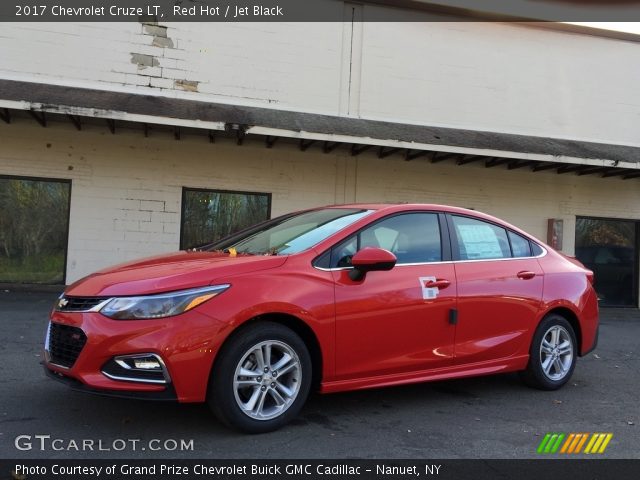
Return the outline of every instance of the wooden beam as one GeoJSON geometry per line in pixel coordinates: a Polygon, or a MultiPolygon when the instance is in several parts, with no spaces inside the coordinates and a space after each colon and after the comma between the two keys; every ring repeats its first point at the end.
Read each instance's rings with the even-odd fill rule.
{"type": "Polygon", "coordinates": [[[465,156],[461,158],[456,161],[456,164],[460,166],[475,162],[483,159],[487,157],[476,155],[468,155],[470,156],[465,156]]]}
{"type": "Polygon", "coordinates": [[[399,148],[394,148],[396,147],[388,148],[387,148],[383,146],[379,148],[378,153],[378,158],[385,158],[399,151],[401,149],[399,148]]]}
{"type": "Polygon", "coordinates": [[[532,168],[532,171],[535,172],[558,168],[558,165],[555,163],[540,162],[532,168]]]}
{"type": "Polygon", "coordinates": [[[525,167],[532,165],[536,163],[535,161],[525,161],[515,160],[510,162],[509,161],[508,166],[507,165],[508,170],[512,170],[525,167]]]}
{"type": "Polygon", "coordinates": [[[5,123],[10,124],[11,122],[11,116],[10,112],[8,108],[4,108],[0,110],[0,117],[5,123]]]}
{"type": "Polygon", "coordinates": [[[406,161],[410,161],[420,157],[428,153],[429,152],[421,150],[413,151],[409,149],[406,149],[405,154],[405,159],[406,161]]]}
{"type": "Polygon", "coordinates": [[[456,158],[460,156],[460,154],[442,154],[438,151],[431,159],[431,163],[437,163],[454,158],[456,158]]]}
{"type": "Polygon", "coordinates": [[[486,161],[485,164],[485,168],[493,168],[493,167],[502,165],[510,162],[511,160],[512,159],[498,158],[493,158],[491,159],[486,161]]]}
{"type": "Polygon", "coordinates": [[[371,145],[366,145],[352,144],[351,149],[351,154],[352,156],[356,156],[371,148],[371,145]]]}
{"type": "Polygon", "coordinates": [[[589,168],[582,170],[577,173],[579,176],[588,175],[598,173],[602,173],[613,170],[611,167],[597,167],[593,168],[589,168]]]}
{"type": "Polygon", "coordinates": [[[585,169],[586,165],[566,165],[559,167],[557,171],[557,174],[562,174],[580,171],[585,169]]]}
{"type": "Polygon", "coordinates": [[[602,178],[607,178],[611,177],[624,175],[629,173],[627,170],[621,169],[616,168],[616,169],[612,171],[606,172],[602,174],[602,178]]]}
{"type": "Polygon", "coordinates": [[[46,128],[47,126],[47,121],[45,112],[37,112],[33,110],[29,111],[31,115],[42,127],[46,128]]]}
{"type": "Polygon", "coordinates": [[[236,140],[237,145],[239,146],[243,145],[244,140],[245,138],[246,132],[245,128],[242,127],[237,129],[236,134],[237,139],[236,140]]]}
{"type": "Polygon", "coordinates": [[[315,140],[310,140],[300,139],[299,147],[301,151],[305,151],[312,145],[317,141],[315,140]]]}
{"type": "Polygon", "coordinates": [[[337,148],[340,144],[340,142],[333,142],[325,141],[323,145],[323,151],[326,155],[327,154],[331,152],[337,148]]]}
{"type": "Polygon", "coordinates": [[[248,126],[245,124],[229,123],[225,123],[225,131],[231,133],[235,131],[236,139],[236,144],[239,146],[243,144],[246,133],[248,126]]]}
{"type": "Polygon", "coordinates": [[[80,117],[69,114],[67,114],[67,116],[71,121],[79,132],[82,128],[80,117]]]}

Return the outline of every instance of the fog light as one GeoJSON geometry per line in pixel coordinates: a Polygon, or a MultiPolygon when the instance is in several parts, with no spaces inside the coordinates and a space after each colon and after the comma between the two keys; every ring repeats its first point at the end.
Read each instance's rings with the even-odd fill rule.
{"type": "Polygon", "coordinates": [[[145,383],[162,383],[166,384],[171,382],[167,369],[163,361],[159,355],[150,353],[145,353],[141,354],[137,354],[117,356],[105,364],[102,369],[102,373],[113,380],[142,382],[145,383]]]}
{"type": "Polygon", "coordinates": [[[163,367],[157,356],[149,354],[151,355],[136,355],[115,357],[115,362],[122,367],[126,369],[141,370],[157,370],[161,371],[163,367]]]}
{"type": "Polygon", "coordinates": [[[157,360],[153,359],[154,360],[148,359],[134,359],[133,361],[135,368],[148,370],[156,369],[160,370],[162,368],[160,364],[157,360]]]}

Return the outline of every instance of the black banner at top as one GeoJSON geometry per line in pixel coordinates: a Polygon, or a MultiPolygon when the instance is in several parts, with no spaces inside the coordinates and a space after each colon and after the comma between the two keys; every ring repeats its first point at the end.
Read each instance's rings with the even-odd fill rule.
{"type": "Polygon", "coordinates": [[[102,22],[125,21],[174,22],[315,22],[350,21],[519,21],[595,22],[627,22],[640,21],[640,0],[392,0],[368,0],[351,2],[340,0],[1,0],[0,5],[0,22],[102,22]],[[354,17],[347,12],[355,5],[363,5],[360,14],[354,17]]]}

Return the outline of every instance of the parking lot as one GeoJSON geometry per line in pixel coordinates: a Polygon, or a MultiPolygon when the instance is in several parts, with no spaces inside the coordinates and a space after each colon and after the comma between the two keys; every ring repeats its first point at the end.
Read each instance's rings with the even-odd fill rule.
{"type": "Polygon", "coordinates": [[[640,364],[638,355],[640,336],[640,313],[636,310],[606,310],[602,312],[599,346],[595,352],[579,360],[572,381],[559,392],[545,392],[527,389],[514,374],[312,397],[294,424],[274,433],[250,436],[230,431],[220,425],[205,405],[181,405],[106,398],[73,392],[63,385],[46,378],[39,363],[47,316],[57,294],[0,291],[0,384],[2,391],[0,406],[0,458],[272,458],[535,458],[538,444],[547,432],[612,432],[614,436],[604,455],[608,458],[640,458],[640,434],[638,398],[640,391],[640,364]],[[68,445],[85,439],[101,441],[103,448],[113,446],[116,440],[139,439],[138,448],[78,451],[68,445]],[[61,449],[53,450],[49,442],[42,451],[39,442],[33,441],[31,449],[19,450],[14,445],[18,435],[50,435],[61,449]],[[142,447],[154,439],[159,448],[168,440],[193,440],[190,450],[154,451],[142,447]]]}

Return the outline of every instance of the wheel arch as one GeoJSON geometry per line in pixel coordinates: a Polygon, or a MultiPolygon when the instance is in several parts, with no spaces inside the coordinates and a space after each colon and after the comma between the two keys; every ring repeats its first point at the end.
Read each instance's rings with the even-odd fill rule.
{"type": "MultiPolygon", "coordinates": [[[[257,315],[245,321],[231,332],[223,341],[215,357],[210,370],[209,383],[211,382],[211,373],[213,372],[220,357],[220,354],[231,341],[245,330],[258,323],[263,322],[270,322],[279,324],[288,328],[297,334],[302,340],[308,348],[312,363],[312,381],[311,386],[312,390],[318,390],[322,379],[323,365],[322,353],[319,341],[314,331],[306,322],[295,316],[287,313],[277,312],[258,314],[257,315]]],[[[209,392],[209,384],[207,389],[209,392]]]]}
{"type": "Polygon", "coordinates": [[[557,306],[552,308],[543,315],[540,321],[548,316],[552,314],[556,314],[561,316],[569,322],[573,329],[576,336],[578,357],[582,355],[580,353],[582,350],[582,331],[581,327],[580,322],[577,315],[574,311],[569,308],[565,306],[557,306]]]}

